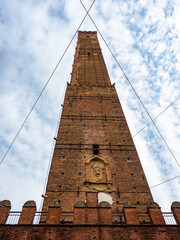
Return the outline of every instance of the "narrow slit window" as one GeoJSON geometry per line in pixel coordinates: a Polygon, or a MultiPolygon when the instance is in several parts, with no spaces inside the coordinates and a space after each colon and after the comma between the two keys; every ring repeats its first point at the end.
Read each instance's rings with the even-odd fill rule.
{"type": "Polygon", "coordinates": [[[93,147],[93,154],[95,155],[99,155],[99,145],[98,144],[94,144],[93,147]]]}

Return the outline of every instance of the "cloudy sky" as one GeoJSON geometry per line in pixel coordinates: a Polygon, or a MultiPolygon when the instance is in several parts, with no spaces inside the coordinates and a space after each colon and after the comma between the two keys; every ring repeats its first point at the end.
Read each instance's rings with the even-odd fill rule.
{"type": "MultiPolygon", "coordinates": [[[[85,15],[85,12],[79,0],[8,0],[0,2],[0,127],[0,162],[53,70],[85,15]]],[[[148,111],[153,119],[180,96],[180,1],[164,0],[96,0],[90,12],[94,20],[148,111]]],[[[7,199],[11,201],[13,210],[20,210],[25,201],[34,199],[39,208],[44,187],[50,159],[56,133],[67,82],[70,77],[77,38],[77,34],[59,66],[6,157],[0,166],[0,200],[7,199]]],[[[180,100],[176,102],[154,121],[175,157],[170,152],[154,126],[151,124],[133,138],[149,183],[150,187],[174,177],[180,175],[180,168],[174,158],[180,163],[180,100]]],[[[132,137],[151,121],[100,36],[98,35],[99,40],[112,83],[116,83],[117,91],[129,125],[132,137]]],[[[162,207],[163,211],[169,211],[172,202],[180,199],[180,178],[179,178],[151,189],[155,200],[162,207]]],[[[79,30],[96,30],[88,16],[79,30]]],[[[87,8],[91,5],[92,0],[82,0],[87,8]]]]}

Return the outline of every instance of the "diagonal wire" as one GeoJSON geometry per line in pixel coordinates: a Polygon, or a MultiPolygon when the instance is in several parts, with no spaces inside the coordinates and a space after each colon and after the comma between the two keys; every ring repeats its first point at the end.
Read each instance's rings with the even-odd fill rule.
{"type": "MultiPolygon", "coordinates": [[[[90,15],[91,14],[88,14],[89,18],[90,18],[94,25],[104,42],[111,53],[117,64],[121,70],[125,77],[128,82],[132,88],[137,97],[145,110],[149,117],[150,117],[151,121],[149,124],[152,122],[160,135],[164,142],[174,159],[180,168],[180,165],[176,158],[172,152],[170,148],[163,137],[156,125],[155,126],[154,120],[166,110],[175,102],[180,98],[177,99],[171,104],[162,112],[154,119],[152,119],[150,115],[140,98],[132,85],[124,71],[120,65],[112,51],[102,35],[94,21],[90,15]]],[[[180,177],[180,175],[165,181],[156,185],[151,187],[152,188],[156,187],[162,184],[173,180],[179,177],[180,177]]],[[[87,12],[87,10],[85,6],[84,5],[81,0],[79,0],[81,3],[86,12],[87,12]]]]}
{"type": "Polygon", "coordinates": [[[154,188],[163,184],[171,181],[180,177],[180,175],[177,176],[162,182],[151,187],[149,188],[154,188]]]}
{"type": "Polygon", "coordinates": [[[139,96],[135,89],[131,83],[129,79],[119,63],[117,59],[113,53],[111,49],[102,35],[96,24],[89,13],[88,13],[86,8],[82,1],[80,0],[79,0],[83,7],[87,13],[92,22],[100,35],[108,49],[112,55],[115,61],[119,67],[129,84],[133,90],[138,99],[143,107],[145,111],[149,117],[151,121],[161,137],[166,146],[176,162],[179,167],[180,167],[180,164],[173,153],[166,141],[162,135],[160,131],[153,120],[147,109],[142,101],[139,96]]]}
{"type": "MultiPolygon", "coordinates": [[[[152,120],[154,121],[155,120],[163,113],[176,102],[180,99],[180,96],[175,100],[161,112],[152,120]]],[[[148,126],[153,122],[151,121],[147,124],[133,136],[133,138],[146,128],[148,126]]]]}
{"type": "Polygon", "coordinates": [[[9,146],[6,152],[0,162],[0,166],[1,165],[11,148],[16,139],[24,126],[29,117],[36,105],[44,91],[54,74],[59,65],[67,51],[73,40],[76,34],[80,28],[92,7],[96,0],[94,0],[91,5],[89,9],[86,13],[80,24],[77,29],[69,43],[63,53],[59,60],[54,69],[50,75],[46,83],[40,93],[36,100],[31,109],[27,115],[21,126],[15,136],[13,140],[9,146]]]}

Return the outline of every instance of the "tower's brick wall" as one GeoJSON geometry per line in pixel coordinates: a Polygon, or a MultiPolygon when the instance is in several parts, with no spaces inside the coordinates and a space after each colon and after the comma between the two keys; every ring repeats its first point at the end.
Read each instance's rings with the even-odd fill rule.
{"type": "Polygon", "coordinates": [[[61,201],[62,211],[72,211],[75,201],[86,201],[86,192],[91,191],[103,191],[113,197],[113,210],[118,211],[122,210],[123,204],[129,202],[136,204],[142,211],[148,203],[153,201],[145,176],[124,115],[114,85],[111,84],[98,41],[96,32],[79,32],[78,41],[73,66],[71,82],[67,87],[59,129],[50,171],[46,192],[47,197],[44,201],[43,210],[47,210],[48,206],[53,202],[61,201]],[[106,177],[110,183],[104,190],[97,183],[93,186],[86,184],[87,180],[87,160],[94,156],[93,151],[93,144],[99,144],[99,156],[107,162],[106,166],[107,170],[106,177]]]}
{"type": "Polygon", "coordinates": [[[162,225],[156,226],[157,225],[151,226],[140,226],[135,225],[123,226],[107,226],[109,225],[103,226],[91,225],[83,226],[79,225],[73,226],[68,226],[46,225],[47,226],[42,225],[36,226],[38,225],[30,226],[26,225],[4,226],[0,226],[0,240],[18,240],[27,239],[36,240],[34,239],[43,240],[57,240],[55,239],[62,240],[89,240],[91,239],[96,240],[100,239],[107,240],[120,240],[118,239],[125,240],[145,240],[149,239],[154,240],[179,240],[180,232],[180,228],[173,226],[160,226],[162,225]]]}

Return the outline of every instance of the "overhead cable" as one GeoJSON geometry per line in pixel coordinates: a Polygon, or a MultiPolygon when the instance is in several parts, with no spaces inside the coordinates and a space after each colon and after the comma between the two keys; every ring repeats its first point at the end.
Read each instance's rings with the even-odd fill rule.
{"type": "Polygon", "coordinates": [[[180,164],[173,153],[166,141],[162,135],[160,131],[153,120],[144,104],[140,98],[138,94],[132,84],[124,71],[119,63],[117,59],[113,53],[111,49],[101,33],[96,24],[89,13],[88,12],[85,6],[81,0],[79,0],[83,7],[87,13],[92,22],[100,35],[102,39],[112,55],[117,64],[125,77],[129,84],[133,90],[138,99],[143,107],[145,111],[151,120],[151,121],[161,137],[166,146],[174,159],[179,167],[180,167],[180,164]]]}
{"type": "Polygon", "coordinates": [[[88,14],[96,0],[94,0],[91,5],[89,9],[86,13],[79,26],[73,36],[63,53],[59,60],[54,69],[50,75],[46,83],[40,93],[32,107],[22,124],[20,128],[15,136],[13,140],[9,146],[6,152],[0,162],[1,165],[7,155],[16,139],[24,126],[29,117],[31,113],[35,107],[40,98],[44,91],[51,79],[59,65],[67,51],[71,44],[76,34],[80,28],[81,26],[88,14]]]}
{"type": "MultiPolygon", "coordinates": [[[[155,120],[163,113],[171,106],[180,99],[180,96],[175,100],[161,112],[154,118],[153,117],[153,121],[155,120]]],[[[132,137],[134,138],[136,136],[148,126],[153,122],[151,120],[148,124],[147,124],[132,137]]]]}
{"type": "Polygon", "coordinates": [[[154,188],[163,184],[171,181],[180,177],[180,175],[177,176],[162,182],[151,187],[149,188],[154,188]]]}

